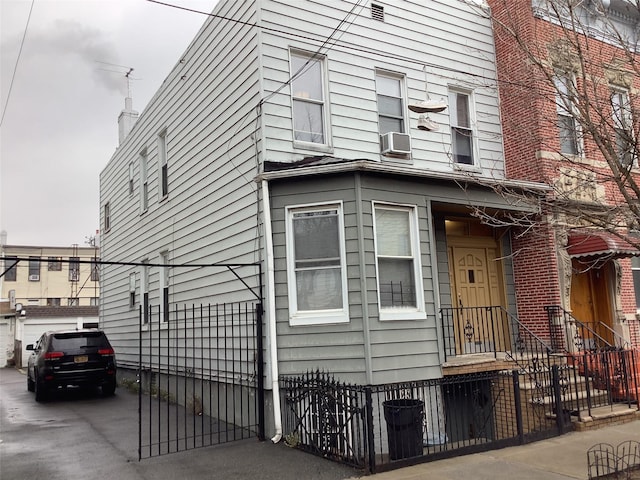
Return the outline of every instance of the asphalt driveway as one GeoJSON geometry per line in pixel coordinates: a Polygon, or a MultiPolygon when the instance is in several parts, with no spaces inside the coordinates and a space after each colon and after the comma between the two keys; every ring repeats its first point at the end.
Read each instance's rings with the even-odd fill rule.
{"type": "Polygon", "coordinates": [[[297,479],[341,480],[359,476],[359,471],[289,448],[282,444],[275,445],[268,441],[246,440],[212,447],[208,447],[137,461],[137,395],[119,388],[114,397],[103,398],[98,393],[75,390],[56,395],[46,403],[36,403],[33,394],[26,390],[26,376],[16,369],[4,368],[0,370],[0,479],[43,478],[54,480],[111,478],[120,480],[205,479],[297,479]]]}

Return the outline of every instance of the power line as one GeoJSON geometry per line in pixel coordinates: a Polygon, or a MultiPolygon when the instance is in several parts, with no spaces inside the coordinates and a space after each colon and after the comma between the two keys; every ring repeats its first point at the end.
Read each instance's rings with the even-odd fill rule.
{"type": "Polygon", "coordinates": [[[12,88],[15,78],[22,51],[25,41],[35,1],[36,0],[32,0],[28,16],[20,46],[9,87],[7,97],[0,121],[0,126],[2,125],[7,109],[11,96],[12,88]]]}

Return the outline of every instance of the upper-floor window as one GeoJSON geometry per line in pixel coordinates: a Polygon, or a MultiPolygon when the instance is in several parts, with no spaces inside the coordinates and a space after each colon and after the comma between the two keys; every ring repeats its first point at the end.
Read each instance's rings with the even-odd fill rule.
{"type": "Polygon", "coordinates": [[[633,136],[632,117],[631,106],[627,90],[616,89],[612,91],[611,100],[615,137],[616,153],[621,164],[627,166],[633,165],[635,141],[633,136]]]}
{"type": "Polygon", "coordinates": [[[147,151],[143,150],[139,156],[140,184],[140,199],[141,211],[144,213],[148,208],[149,195],[148,174],[148,166],[147,151]]]}
{"type": "Polygon", "coordinates": [[[162,266],[160,271],[161,305],[161,320],[165,323],[169,321],[169,310],[170,312],[169,297],[170,274],[169,265],[169,252],[165,251],[160,253],[160,262],[162,266]]]}
{"type": "Polygon", "coordinates": [[[61,298],[47,298],[46,306],[61,306],[61,298]]]}
{"type": "Polygon", "coordinates": [[[2,278],[7,281],[17,281],[17,268],[18,262],[16,257],[7,256],[4,260],[4,268],[5,274],[2,278]]]}
{"type": "Polygon", "coordinates": [[[149,323],[150,314],[149,291],[149,260],[145,258],[142,262],[141,275],[142,306],[143,312],[143,322],[145,325],[149,323]]]}
{"type": "Polygon", "coordinates": [[[76,282],[80,280],[80,266],[79,257],[69,257],[69,281],[76,282]]]}
{"type": "Polygon", "coordinates": [[[134,191],[134,164],[132,161],[129,165],[129,171],[128,190],[130,195],[132,195],[134,191]]]}
{"type": "Polygon", "coordinates": [[[69,297],[68,300],[68,306],[79,306],[79,298],[77,297],[69,297]]]}
{"type": "Polygon", "coordinates": [[[92,260],[91,265],[91,275],[90,279],[94,282],[98,282],[99,280],[99,264],[97,258],[96,260],[92,260]]]}
{"type": "Polygon", "coordinates": [[[380,134],[391,132],[405,133],[405,111],[403,99],[403,82],[402,77],[380,72],[376,72],[376,86],[378,113],[379,129],[380,134]]]}
{"type": "Polygon", "coordinates": [[[110,204],[108,201],[104,206],[104,231],[106,232],[110,230],[111,223],[110,212],[110,204]]]}
{"type": "Polygon", "coordinates": [[[291,52],[291,62],[293,117],[294,140],[303,142],[327,145],[325,92],[324,79],[324,58],[300,53],[291,52]]]}
{"type": "Polygon", "coordinates": [[[557,114],[557,121],[560,149],[560,154],[577,155],[580,153],[580,133],[578,124],[576,120],[575,94],[576,90],[574,77],[567,72],[557,73],[554,78],[556,110],[557,114]]]}
{"type": "Polygon", "coordinates": [[[136,303],[136,276],[135,272],[131,272],[129,276],[129,306],[130,308],[134,308],[136,303]]]}
{"type": "Polygon", "coordinates": [[[472,116],[473,113],[470,93],[458,90],[450,90],[448,95],[449,99],[449,108],[453,159],[456,164],[473,165],[476,163],[474,153],[475,145],[472,116]]]}
{"type": "Polygon", "coordinates": [[[416,208],[412,206],[391,205],[374,203],[374,228],[380,315],[381,320],[388,319],[418,319],[425,318],[422,284],[419,243],[416,208]]]}
{"type": "Polygon", "coordinates": [[[349,322],[347,300],[345,256],[342,211],[342,204],[334,204],[291,207],[287,208],[287,256],[290,320],[291,325],[303,325],[325,323],[349,322]]]}
{"type": "Polygon", "coordinates": [[[28,281],[40,281],[40,261],[39,257],[29,257],[29,272],[28,281]]]}
{"type": "Polygon", "coordinates": [[[62,271],[62,258],[60,257],[48,257],[48,271],[62,271]]]}
{"type": "Polygon", "coordinates": [[[167,145],[167,134],[164,129],[157,137],[158,154],[159,176],[160,194],[160,198],[165,198],[168,194],[168,168],[167,145]]]}

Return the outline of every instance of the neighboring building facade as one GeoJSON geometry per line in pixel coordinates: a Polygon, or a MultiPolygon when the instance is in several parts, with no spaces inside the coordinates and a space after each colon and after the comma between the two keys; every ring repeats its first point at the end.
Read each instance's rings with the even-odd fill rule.
{"type": "Polygon", "coordinates": [[[549,335],[549,319],[543,307],[557,304],[614,345],[640,346],[640,328],[638,320],[640,283],[637,276],[638,250],[628,232],[637,229],[637,215],[629,214],[629,206],[638,195],[629,187],[630,201],[613,180],[630,174],[636,183],[639,179],[637,141],[640,79],[638,75],[637,28],[640,12],[630,1],[587,1],[567,7],[570,2],[543,0],[487,0],[494,19],[507,178],[547,183],[554,191],[546,199],[543,221],[528,233],[514,237],[513,250],[518,253],[513,260],[519,318],[546,339],[549,335]]]}
{"type": "MultiPolygon", "coordinates": [[[[441,308],[495,306],[517,315],[509,230],[480,223],[481,212],[515,215],[530,207],[514,206],[499,190],[544,191],[547,187],[536,182],[506,180],[491,21],[463,1],[429,2],[398,1],[390,4],[333,2],[221,1],[129,133],[123,120],[131,117],[130,101],[121,119],[121,144],[101,174],[101,256],[105,262],[121,262],[103,269],[100,321],[115,347],[120,365],[138,365],[138,344],[131,339],[137,334],[140,306],[246,300],[252,297],[227,270],[188,266],[262,262],[263,282],[256,267],[243,278],[251,288],[263,283],[268,358],[267,385],[277,384],[278,375],[323,368],[345,381],[370,385],[447,376],[448,359],[485,348],[510,348],[509,328],[501,317],[498,337],[479,332],[466,338],[454,316],[448,317],[449,331],[441,325],[441,308]]],[[[145,321],[142,334],[146,343],[154,322],[171,322],[162,314],[145,321]]]]}

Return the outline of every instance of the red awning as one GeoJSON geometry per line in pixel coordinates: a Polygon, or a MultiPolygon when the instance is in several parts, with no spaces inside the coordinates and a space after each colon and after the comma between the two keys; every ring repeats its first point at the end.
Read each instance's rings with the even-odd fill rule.
{"type": "Polygon", "coordinates": [[[567,251],[571,257],[602,257],[617,258],[635,256],[640,255],[640,251],[631,244],[609,232],[601,231],[600,232],[578,233],[574,233],[569,236],[567,251]]]}

